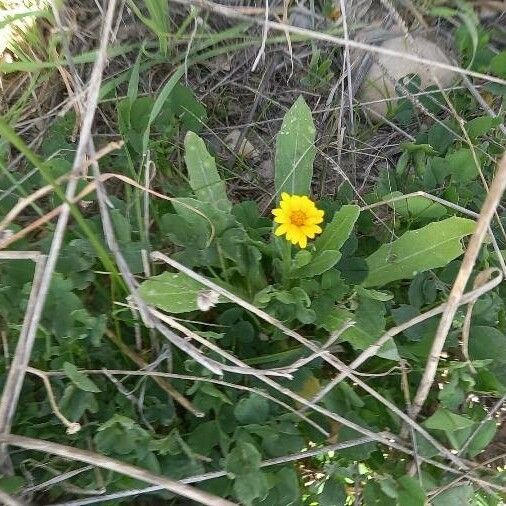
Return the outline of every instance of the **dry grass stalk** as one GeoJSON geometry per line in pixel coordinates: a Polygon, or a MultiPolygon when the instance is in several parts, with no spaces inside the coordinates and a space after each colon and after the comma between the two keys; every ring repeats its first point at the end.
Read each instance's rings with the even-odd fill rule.
{"type": "Polygon", "coordinates": [[[458,308],[467,283],[474,268],[476,260],[491,223],[506,187],[506,153],[498,163],[497,171],[481,210],[474,233],[471,238],[463,258],[462,264],[449,296],[446,306],[441,318],[425,368],[424,373],[413,402],[412,410],[410,414],[413,419],[417,417],[429,393],[435,378],[442,350],[455,315],[458,308]]]}
{"type": "Polygon", "coordinates": [[[129,476],[151,484],[158,485],[169,491],[208,506],[236,506],[234,503],[166,477],[157,475],[146,470],[93,452],[42,440],[9,434],[0,434],[0,441],[1,443],[29,450],[34,450],[57,456],[75,461],[83,462],[129,476]]]}

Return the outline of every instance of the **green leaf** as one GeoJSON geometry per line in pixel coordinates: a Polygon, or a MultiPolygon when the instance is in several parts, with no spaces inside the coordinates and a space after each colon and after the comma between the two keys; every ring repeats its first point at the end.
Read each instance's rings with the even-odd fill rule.
{"type": "Polygon", "coordinates": [[[184,73],[185,69],[184,65],[181,65],[175,70],[173,74],[163,87],[155,101],[151,110],[147,124],[142,137],[142,153],[146,153],[149,142],[151,124],[154,122],[171,93],[184,73]]]}
{"type": "Polygon", "coordinates": [[[331,250],[326,250],[318,254],[305,266],[295,270],[290,275],[291,278],[304,278],[313,277],[321,274],[333,267],[341,258],[341,254],[339,251],[331,250]]]}
{"type": "Polygon", "coordinates": [[[326,250],[340,250],[343,245],[351,234],[356,221],[360,213],[360,210],[359,206],[353,205],[346,205],[341,207],[341,209],[335,213],[330,223],[326,225],[322,233],[315,242],[315,247],[317,252],[322,252],[326,250]]]}
{"type": "Polygon", "coordinates": [[[279,506],[295,506],[301,504],[300,497],[301,494],[297,472],[292,467],[284,467],[274,475],[269,472],[269,482],[275,481],[274,487],[270,489],[269,494],[261,504],[265,506],[270,506],[274,505],[279,506]]]}
{"type": "Polygon", "coordinates": [[[358,294],[369,299],[378,301],[385,302],[393,299],[394,295],[392,293],[377,291],[379,290],[366,289],[359,285],[355,287],[358,294]]]}
{"type": "Polygon", "coordinates": [[[502,79],[506,79],[506,51],[502,51],[496,55],[491,59],[490,64],[490,68],[493,73],[502,79]]]}
{"type": "Polygon", "coordinates": [[[59,407],[63,414],[72,422],[78,421],[84,414],[87,410],[91,413],[97,413],[99,409],[99,405],[94,394],[90,392],[84,391],[78,388],[73,384],[69,384],[65,389],[59,403],[59,407]]]}
{"type": "Polygon", "coordinates": [[[472,44],[472,53],[471,62],[468,64],[470,68],[475,58],[478,47],[479,41],[479,37],[478,33],[477,26],[479,22],[475,13],[470,6],[467,5],[462,2],[460,5],[460,8],[457,14],[463,22],[467,30],[471,40],[472,44]]]}
{"type": "Polygon", "coordinates": [[[336,479],[332,478],[327,479],[323,487],[322,491],[317,497],[319,506],[329,506],[344,505],[346,500],[346,492],[342,483],[338,483],[336,479]]]}
{"type": "Polygon", "coordinates": [[[456,486],[437,495],[431,501],[432,506],[461,506],[470,504],[474,494],[473,486],[469,485],[462,485],[460,486],[456,486]]]}
{"type": "Polygon", "coordinates": [[[454,122],[450,120],[446,120],[446,121],[435,123],[431,126],[428,132],[428,142],[440,155],[444,155],[453,143],[456,137],[455,131],[458,130],[454,122]]]}
{"type": "Polygon", "coordinates": [[[268,418],[269,412],[269,402],[263,397],[256,394],[251,394],[248,398],[243,398],[239,401],[234,409],[234,414],[238,421],[243,424],[249,424],[262,423],[268,418]]]}
{"type": "Polygon", "coordinates": [[[245,475],[241,475],[236,478],[234,482],[234,490],[241,504],[248,506],[252,504],[255,499],[259,499],[262,500],[267,495],[269,488],[268,482],[264,472],[258,471],[245,475]]]}
{"type": "Polygon", "coordinates": [[[214,234],[217,236],[221,235],[224,231],[234,225],[235,221],[233,217],[228,211],[220,210],[210,203],[205,202],[192,198],[179,198],[173,200],[172,204],[177,214],[187,221],[190,227],[193,227],[205,234],[206,242],[211,238],[211,234],[214,226],[214,234]],[[203,232],[204,226],[208,231],[203,232]]]}
{"type": "Polygon", "coordinates": [[[470,330],[469,343],[469,352],[471,360],[481,360],[490,359],[493,361],[488,365],[487,369],[494,374],[501,383],[506,386],[506,336],[494,327],[473,325],[470,330]]]}
{"type": "MultiPolygon", "coordinates": [[[[410,196],[412,197],[407,197],[403,200],[398,200],[394,202],[389,202],[387,205],[395,211],[395,213],[405,218],[430,219],[437,219],[446,215],[447,211],[446,207],[424,196],[410,196]]],[[[385,201],[391,198],[403,196],[401,192],[394,192],[383,197],[385,201]]]]}
{"type": "MultiPolygon", "coordinates": [[[[367,311],[363,311],[364,314],[354,314],[347,310],[339,308],[334,308],[318,325],[329,332],[334,332],[340,330],[346,321],[357,321],[357,323],[341,334],[340,341],[349,342],[356,350],[364,350],[377,340],[382,332],[382,328],[372,329],[370,325],[373,322],[367,322],[368,316],[367,311]]],[[[391,360],[398,360],[399,357],[396,345],[391,338],[378,350],[377,355],[383,358],[391,360]]]]}
{"type": "MultiPolygon", "coordinates": [[[[154,276],[143,282],[140,286],[138,291],[140,295],[145,302],[170,313],[181,313],[199,310],[198,299],[199,295],[208,290],[203,285],[182,273],[165,272],[157,276],[154,276]]],[[[224,302],[218,299],[217,303],[224,302]]]]}
{"type": "Polygon", "coordinates": [[[448,170],[457,182],[464,183],[472,181],[478,174],[478,170],[471,150],[466,148],[462,148],[455,152],[445,156],[448,163],[448,170]]]}
{"type": "Polygon", "coordinates": [[[459,383],[458,378],[455,374],[449,383],[445,384],[438,394],[438,398],[443,406],[451,410],[456,410],[464,401],[466,396],[465,392],[459,383]]]}
{"type": "Polygon", "coordinates": [[[313,171],[313,164],[316,151],[314,143],[316,132],[312,118],[311,111],[301,95],[286,114],[279,132],[276,138],[275,171],[275,189],[278,196],[283,192],[298,195],[309,195],[313,171]]]}
{"type": "Polygon", "coordinates": [[[201,423],[196,427],[194,431],[189,434],[187,442],[190,448],[197,453],[204,455],[208,455],[214,447],[219,445],[220,440],[219,427],[216,421],[212,420],[207,422],[201,423]]]}
{"type": "Polygon", "coordinates": [[[208,245],[211,238],[211,232],[210,223],[205,220],[202,216],[198,215],[187,208],[181,207],[181,213],[176,214],[168,213],[161,216],[159,225],[161,233],[165,235],[175,244],[180,246],[193,247],[199,249],[203,249],[208,245]],[[182,215],[183,214],[190,219],[185,219],[182,215]]]}
{"type": "Polygon", "coordinates": [[[297,252],[293,260],[293,264],[295,268],[300,268],[306,266],[311,260],[312,256],[311,252],[305,249],[304,249],[297,252]]]}
{"type": "Polygon", "coordinates": [[[458,10],[446,7],[433,7],[429,9],[429,13],[431,16],[438,17],[444,17],[450,19],[458,14],[458,10]]]}
{"type": "Polygon", "coordinates": [[[497,423],[493,420],[486,420],[472,439],[467,448],[467,453],[470,458],[474,457],[487,447],[493,439],[497,431],[497,423]]]}
{"type": "Polygon", "coordinates": [[[473,420],[451,412],[444,408],[438,408],[436,412],[423,423],[424,426],[429,429],[440,430],[447,432],[453,432],[470,427],[474,424],[473,420]]]}
{"type": "Polygon", "coordinates": [[[4,476],[0,478],[0,489],[8,494],[16,494],[21,491],[22,487],[27,483],[23,477],[13,475],[15,476],[4,476]]]}
{"type": "Polygon", "coordinates": [[[235,476],[248,475],[257,471],[258,471],[261,461],[261,454],[253,444],[240,440],[230,453],[229,452],[225,459],[225,468],[227,472],[232,474],[235,476]]]}
{"type": "Polygon", "coordinates": [[[180,120],[183,126],[188,130],[195,132],[202,130],[202,126],[205,122],[207,115],[205,106],[197,99],[191,89],[177,82],[169,98],[170,103],[174,110],[174,112],[180,120]]]}
{"type": "Polygon", "coordinates": [[[80,389],[86,392],[97,393],[102,391],[96,386],[94,382],[87,377],[87,375],[79,371],[75,365],[68,362],[63,363],[63,369],[67,377],[80,389]]]}
{"type": "Polygon", "coordinates": [[[493,117],[488,115],[475,118],[465,124],[465,128],[471,140],[474,140],[481,136],[486,134],[492,129],[501,123],[501,117],[493,117]]]}
{"type": "Polygon", "coordinates": [[[231,209],[231,204],[227,196],[225,182],[221,179],[216,167],[215,159],[208,152],[204,142],[198,135],[191,131],[186,134],[184,143],[185,147],[185,160],[189,176],[189,182],[196,196],[200,201],[213,204],[218,209],[229,212],[231,209]]]}
{"type": "Polygon", "coordinates": [[[425,491],[421,488],[419,481],[411,476],[405,475],[397,480],[398,486],[398,504],[404,506],[424,506],[426,499],[425,491]]]}
{"type": "Polygon", "coordinates": [[[432,223],[422,228],[407,232],[398,239],[389,244],[384,244],[375,252],[366,259],[369,271],[368,275],[363,284],[366,287],[381,286],[398,279],[411,279],[418,273],[439,267],[443,267],[463,253],[461,241],[462,238],[473,233],[475,226],[475,222],[466,218],[453,217],[442,221],[432,223]]]}

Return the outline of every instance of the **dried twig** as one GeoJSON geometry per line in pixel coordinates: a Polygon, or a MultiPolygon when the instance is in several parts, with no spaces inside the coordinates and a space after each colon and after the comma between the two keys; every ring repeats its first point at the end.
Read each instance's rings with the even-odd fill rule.
{"type": "Polygon", "coordinates": [[[80,461],[97,466],[135,478],[154,485],[158,485],[164,489],[202,504],[212,506],[235,506],[235,504],[229,501],[200,490],[196,489],[185,484],[168,478],[164,476],[160,476],[143,469],[96,453],[81,449],[55,443],[48,441],[8,434],[0,434],[0,442],[6,444],[30,450],[35,450],[69,459],[73,461],[80,461]]]}
{"type": "MultiPolygon", "coordinates": [[[[320,351],[316,345],[295,331],[288,328],[277,319],[218,285],[198,274],[176,261],[159,252],[153,252],[151,256],[155,260],[161,260],[234,302],[240,305],[295,339],[314,352],[320,351]]],[[[336,357],[325,353],[322,358],[341,372],[348,371],[348,376],[359,386],[384,404],[389,409],[417,431],[451,461],[459,467],[467,468],[463,462],[443,446],[424,429],[410,419],[406,414],[353,374],[349,368],[336,357]]],[[[301,396],[277,384],[272,380],[264,376],[259,379],[272,386],[282,393],[310,408],[323,414],[328,417],[346,425],[365,435],[375,437],[382,442],[400,449],[401,445],[392,443],[397,439],[393,436],[387,443],[385,438],[354,423],[322,407],[309,402],[301,396]]],[[[407,451],[404,446],[401,451],[407,451]]],[[[236,360],[234,356],[229,359],[236,360]]]]}
{"type": "MultiPolygon", "coordinates": [[[[397,335],[412,327],[440,314],[445,310],[447,303],[444,303],[403,323],[388,330],[375,342],[357,356],[348,367],[348,370],[341,373],[327,384],[311,401],[315,403],[318,402],[336,386],[349,375],[348,371],[354,371],[369,359],[376,355],[382,346],[388,341],[397,335]]],[[[498,286],[504,278],[500,271],[496,269],[496,277],[484,285],[463,295],[462,299],[460,300],[459,305],[465,305],[477,299],[484,294],[498,286]]]]}
{"type": "MultiPolygon", "coordinates": [[[[108,39],[114,15],[116,0],[109,0],[107,12],[104,21],[99,50],[92,70],[87,97],[87,108],[81,127],[79,140],[71,172],[72,176],[67,187],[65,195],[66,201],[63,205],[55,230],[49,253],[39,279],[33,284],[38,290],[32,290],[28,308],[25,314],[26,331],[20,340],[20,358],[15,357],[17,377],[13,377],[9,374],[0,405],[0,432],[5,433],[9,431],[13,415],[16,407],[31,351],[51,281],[61,247],[70,214],[70,206],[68,202],[72,201],[77,188],[78,178],[86,153],[87,147],[91,134],[91,129],[99,94],[103,69],[105,65],[107,54],[108,39]]],[[[4,451],[0,458],[1,462],[5,464],[7,456],[4,451]]]]}
{"type": "MultiPolygon", "coordinates": [[[[196,382],[210,383],[223,386],[234,389],[253,393],[281,406],[311,425],[323,435],[329,438],[329,433],[316,423],[309,418],[299,414],[296,410],[284,402],[279,400],[260,389],[236,384],[225,381],[212,378],[203,377],[173,373],[168,373],[157,371],[147,371],[141,370],[137,371],[123,370],[104,370],[82,370],[83,373],[90,374],[101,374],[129,376],[151,377],[156,381],[164,378],[184,380],[196,382]]],[[[65,374],[60,371],[48,371],[44,373],[48,376],[62,376],[65,374]]]]}
{"type": "MultiPolygon", "coordinates": [[[[33,311],[40,286],[44,269],[46,264],[46,257],[39,254],[36,260],[35,271],[32,283],[32,286],[21,330],[15,352],[7,377],[0,402],[0,432],[9,432],[10,430],[19,397],[35,339],[36,332],[32,329],[31,324],[33,315],[33,311]]],[[[4,469],[4,471],[11,471],[11,467],[7,452],[5,447],[0,447],[0,464],[4,469]]],[[[21,255],[22,258],[27,255],[21,255]]]]}
{"type": "Polygon", "coordinates": [[[382,54],[395,58],[412,61],[425,65],[440,68],[448,71],[470,76],[499,84],[506,85],[506,81],[496,77],[445,63],[416,56],[411,54],[388,49],[384,47],[371,45],[348,39],[348,40],[328,34],[298,27],[292,25],[250,17],[240,13],[229,7],[206,0],[171,0],[175,3],[186,5],[193,5],[230,18],[249,21],[262,26],[267,25],[268,28],[274,30],[293,33],[307,37],[311,39],[320,40],[332,43],[336,45],[347,46],[375,53],[382,54]]]}
{"type": "Polygon", "coordinates": [[[506,187],[506,156],[505,154],[498,164],[497,171],[481,210],[474,233],[471,238],[463,259],[461,267],[448,298],[447,304],[441,318],[425,368],[423,376],[413,402],[411,415],[414,420],[418,415],[428,395],[433,383],[442,350],[448,333],[450,329],[465,288],[473,269],[482,244],[484,240],[495,212],[506,187]]]}
{"type": "MultiPolygon", "coordinates": [[[[264,461],[260,464],[261,468],[304,459],[332,451],[336,451],[372,442],[371,438],[363,437],[311,450],[304,451],[297,453],[271,459],[264,461]]],[[[79,500],[56,504],[52,506],[82,506],[99,502],[155,492],[162,490],[164,487],[154,486],[131,490],[127,490],[105,495],[79,500]]],[[[226,471],[216,471],[180,479],[181,483],[197,483],[221,477],[226,476],[226,471]]]]}
{"type": "MultiPolygon", "coordinates": [[[[155,382],[170,396],[183,407],[197,417],[203,417],[204,413],[200,411],[192,405],[192,403],[170,384],[158,376],[153,376],[155,382]]],[[[143,368],[147,367],[149,364],[143,360],[141,356],[136,353],[125,344],[120,337],[116,336],[112,331],[106,330],[105,334],[120,350],[126,356],[140,367],[143,368]]]]}
{"type": "Polygon", "coordinates": [[[25,504],[26,503],[22,502],[3,491],[1,489],[0,492],[0,503],[6,506],[24,506],[25,504]]]}
{"type": "Polygon", "coordinates": [[[52,410],[55,415],[67,428],[67,434],[73,434],[81,430],[81,426],[78,422],[71,422],[63,415],[58,407],[51,384],[47,375],[44,371],[30,367],[26,367],[26,371],[41,378],[44,384],[52,410]]]}

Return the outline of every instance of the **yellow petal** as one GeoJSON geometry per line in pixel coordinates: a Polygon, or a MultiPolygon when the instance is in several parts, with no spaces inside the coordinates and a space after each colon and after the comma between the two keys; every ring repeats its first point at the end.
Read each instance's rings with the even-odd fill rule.
{"type": "Polygon", "coordinates": [[[321,217],[317,215],[312,215],[307,219],[308,224],[319,224],[323,222],[323,217],[321,217]]]}
{"type": "Polygon", "coordinates": [[[291,201],[289,200],[282,200],[279,205],[281,210],[286,211],[290,209],[291,207],[291,201]]]}
{"type": "Polygon", "coordinates": [[[276,236],[280,236],[286,233],[287,231],[287,225],[285,224],[283,224],[276,228],[274,232],[276,236]]]}
{"type": "Polygon", "coordinates": [[[299,232],[298,227],[295,226],[291,224],[287,224],[287,232],[286,236],[288,240],[293,241],[291,242],[295,241],[294,244],[297,242],[299,236],[299,232]]]}
{"type": "Polygon", "coordinates": [[[299,246],[302,248],[306,248],[307,244],[307,239],[305,235],[301,235],[298,242],[299,242],[299,246]]]}
{"type": "Polygon", "coordinates": [[[312,239],[316,236],[315,235],[314,225],[306,225],[303,227],[303,231],[306,236],[312,239]]]}

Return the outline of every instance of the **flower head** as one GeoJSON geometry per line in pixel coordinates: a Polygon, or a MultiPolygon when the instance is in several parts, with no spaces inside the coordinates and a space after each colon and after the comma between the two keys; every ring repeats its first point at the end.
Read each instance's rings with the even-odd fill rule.
{"type": "Polygon", "coordinates": [[[280,225],[276,228],[275,233],[278,236],[286,234],[286,239],[293,244],[297,244],[302,248],[306,247],[308,238],[313,239],[316,234],[320,234],[322,230],[319,224],[323,222],[324,211],[317,209],[314,202],[306,196],[291,195],[282,192],[280,206],[271,212],[275,216],[274,221],[280,225]]]}

